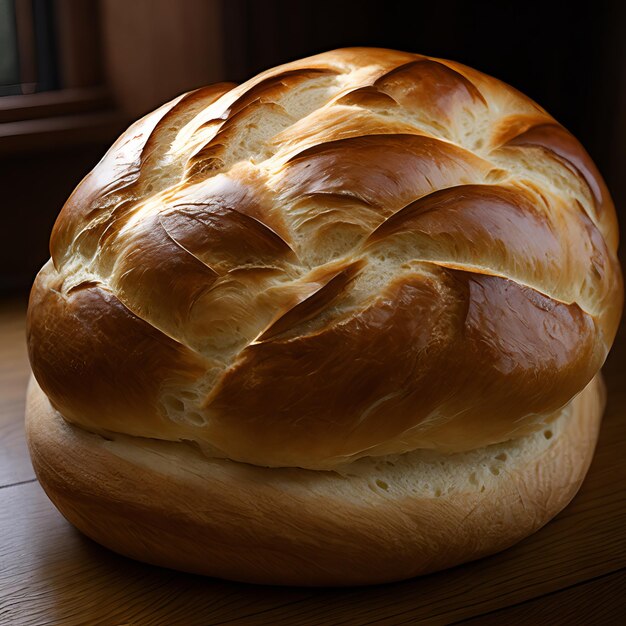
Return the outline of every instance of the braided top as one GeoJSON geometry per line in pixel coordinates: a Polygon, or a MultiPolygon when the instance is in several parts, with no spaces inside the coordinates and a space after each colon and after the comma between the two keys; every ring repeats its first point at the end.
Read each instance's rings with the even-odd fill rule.
{"type": "Polygon", "coordinates": [[[622,306],[622,282],[616,254],[618,232],[613,205],[600,174],[578,141],[539,106],[506,84],[457,63],[389,50],[358,48],[333,51],[272,69],[241,85],[218,84],[183,95],[132,125],[73,193],[58,218],[51,239],[52,258],[35,280],[29,311],[29,349],[35,377],[65,419],[92,431],[196,442],[208,453],[260,465],[329,468],[363,456],[399,453],[418,448],[458,451],[503,441],[535,430],[588,384],[601,367],[614,338],[622,306]]]}

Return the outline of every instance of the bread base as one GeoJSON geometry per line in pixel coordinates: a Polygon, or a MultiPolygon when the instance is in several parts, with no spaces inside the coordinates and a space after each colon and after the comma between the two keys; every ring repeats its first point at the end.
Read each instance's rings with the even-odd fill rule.
{"type": "Polygon", "coordinates": [[[233,580],[266,584],[324,586],[364,585],[399,580],[449,567],[505,549],[540,528],[568,504],[581,485],[592,458],[604,404],[604,389],[599,375],[548,425],[533,435],[466,453],[444,456],[431,451],[416,451],[401,456],[363,459],[335,471],[314,471],[295,468],[270,469],[206,457],[192,444],[114,435],[109,439],[68,424],[52,406],[34,379],[29,385],[26,413],[27,438],[35,471],[46,493],[69,522],[95,541],[119,553],[148,563],[233,580]]]}

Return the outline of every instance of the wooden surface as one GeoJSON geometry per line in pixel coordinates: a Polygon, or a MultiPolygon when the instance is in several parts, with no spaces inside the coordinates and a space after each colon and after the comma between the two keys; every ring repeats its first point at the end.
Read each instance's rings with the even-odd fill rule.
{"type": "Polygon", "coordinates": [[[596,455],[587,478],[578,496],[555,520],[533,536],[505,552],[452,570],[405,582],[369,588],[335,589],[294,589],[245,585],[188,575],[144,565],[113,554],[80,535],[57,512],[36,482],[27,454],[22,427],[25,386],[29,372],[24,343],[24,304],[16,302],[0,304],[0,624],[17,624],[182,624],[186,625],[233,624],[301,625],[305,626],[351,624],[447,624],[465,621],[470,624],[626,624],[626,335],[623,327],[605,369],[610,398],[596,455]]]}

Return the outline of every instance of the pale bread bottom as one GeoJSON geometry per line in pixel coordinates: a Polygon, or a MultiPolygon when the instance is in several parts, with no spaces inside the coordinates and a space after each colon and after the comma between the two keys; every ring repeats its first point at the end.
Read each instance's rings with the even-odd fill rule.
{"type": "Polygon", "coordinates": [[[191,444],[115,435],[108,439],[68,424],[50,403],[33,378],[29,386],[26,413],[27,436],[33,464],[42,487],[63,515],[84,534],[114,551],[139,560],[184,571],[253,583],[295,585],[363,585],[403,579],[459,564],[505,549],[540,528],[567,505],[579,488],[591,462],[604,405],[604,388],[599,374],[561,412],[559,416],[535,434],[501,444],[449,456],[423,450],[392,457],[365,458],[334,471],[316,471],[293,468],[266,468],[206,457],[191,444]]]}

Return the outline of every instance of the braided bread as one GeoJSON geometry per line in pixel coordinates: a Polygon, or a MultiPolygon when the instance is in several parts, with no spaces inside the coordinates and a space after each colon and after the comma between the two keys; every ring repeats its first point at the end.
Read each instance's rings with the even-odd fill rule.
{"type": "Polygon", "coordinates": [[[241,85],[218,84],[180,96],[131,126],[69,198],[53,228],[50,259],[35,280],[29,310],[29,347],[34,376],[54,408],[72,425],[101,435],[193,443],[207,459],[224,459],[273,468],[337,469],[358,461],[428,449],[439,455],[457,454],[528,436],[545,429],[596,376],[614,339],[622,307],[622,281],[617,258],[617,224],[611,198],[597,169],[581,145],[541,107],[506,84],[460,64],[402,52],[359,48],[338,50],[274,68],[241,85]]]}
{"type": "Polygon", "coordinates": [[[59,217],[52,236],[52,261],[37,278],[31,310],[30,341],[33,369],[45,392],[68,420],[88,428],[170,440],[190,439],[228,458],[266,466],[331,467],[354,458],[424,448],[458,451],[494,443],[531,431],[579,392],[599,370],[615,335],[621,303],[614,209],[601,178],[580,144],[537,105],[505,85],[458,64],[397,52],[357,49],[331,52],[271,70],[240,86],[217,85],[179,97],[131,127],[72,195],[59,217]]]}

